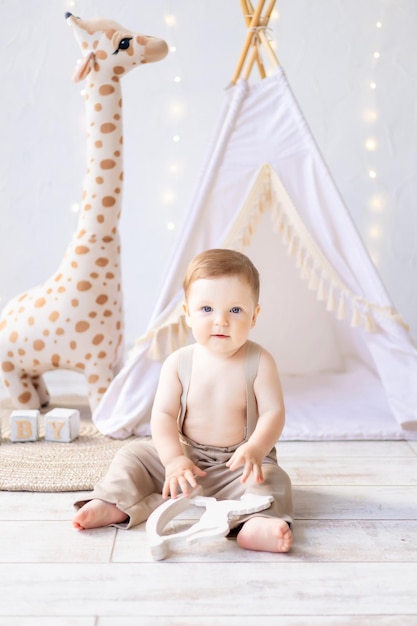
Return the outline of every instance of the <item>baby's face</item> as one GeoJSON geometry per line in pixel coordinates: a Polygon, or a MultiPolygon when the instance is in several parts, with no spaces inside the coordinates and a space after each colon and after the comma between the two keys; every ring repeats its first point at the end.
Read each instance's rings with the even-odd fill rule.
{"type": "Polygon", "coordinates": [[[257,316],[259,312],[259,306],[255,301],[249,285],[237,276],[224,276],[219,278],[200,279],[194,282],[190,288],[187,301],[184,307],[187,323],[191,327],[195,340],[200,344],[216,352],[224,354],[231,354],[238,350],[247,340],[251,328],[255,325],[257,316]]]}

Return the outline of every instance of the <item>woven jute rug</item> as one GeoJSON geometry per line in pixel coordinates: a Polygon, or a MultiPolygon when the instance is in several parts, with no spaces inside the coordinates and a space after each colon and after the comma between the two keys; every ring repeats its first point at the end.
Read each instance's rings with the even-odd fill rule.
{"type": "Polygon", "coordinates": [[[70,396],[53,397],[54,402],[43,413],[57,407],[74,408],[80,410],[80,436],[70,443],[49,442],[44,440],[44,430],[42,417],[40,421],[40,439],[35,442],[15,443],[10,441],[10,430],[9,417],[13,409],[7,399],[0,402],[1,432],[0,455],[0,490],[8,491],[58,492],[91,490],[106,471],[117,450],[130,440],[115,440],[100,433],[91,421],[89,408],[85,398],[70,396]]]}

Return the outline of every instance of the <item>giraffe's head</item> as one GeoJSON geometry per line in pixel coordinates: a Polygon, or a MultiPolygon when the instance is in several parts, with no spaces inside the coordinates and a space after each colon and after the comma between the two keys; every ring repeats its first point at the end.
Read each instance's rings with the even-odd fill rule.
{"type": "Polygon", "coordinates": [[[75,70],[73,78],[76,82],[82,80],[93,70],[104,75],[116,75],[121,76],[141,64],[158,61],[164,58],[168,52],[168,47],[164,40],[132,32],[112,20],[101,18],[86,20],[73,16],[70,12],[65,15],[68,24],[73,30],[81,48],[83,58],[75,70]]]}

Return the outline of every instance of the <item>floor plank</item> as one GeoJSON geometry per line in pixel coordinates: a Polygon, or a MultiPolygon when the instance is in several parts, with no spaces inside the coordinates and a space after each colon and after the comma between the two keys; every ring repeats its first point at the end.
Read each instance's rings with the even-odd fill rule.
{"type": "Polygon", "coordinates": [[[6,521],[11,520],[42,521],[71,520],[74,514],[73,501],[88,498],[89,492],[44,493],[18,492],[3,492],[0,492],[0,520],[6,521]]]}
{"type": "Polygon", "coordinates": [[[395,457],[395,464],[392,458],[389,463],[386,457],[367,457],[355,458],[350,462],[343,457],[339,458],[324,458],[317,456],[308,458],[308,463],[292,457],[286,459],[282,464],[283,469],[289,474],[294,485],[408,485],[417,486],[417,457],[395,457]]]}
{"type": "MultiPolygon", "coordinates": [[[[376,615],[364,615],[342,616],[332,615],[328,617],[324,615],[315,616],[311,615],[295,617],[289,615],[269,617],[261,614],[248,616],[244,615],[235,616],[231,615],[215,617],[211,616],[205,617],[188,616],[180,617],[172,615],[145,617],[141,615],[140,626],[258,626],[262,623],[262,626],[416,626],[416,617],[412,615],[398,615],[394,616],[376,615]]],[[[100,617],[96,626],[138,626],[138,617],[123,618],[119,617],[100,617]]]]}
{"type": "MultiPolygon", "coordinates": [[[[293,442],[279,441],[277,445],[277,451],[278,455],[281,460],[293,456],[302,460],[308,457],[336,457],[340,458],[363,457],[396,457],[401,456],[412,457],[414,454],[412,442],[386,441],[325,441],[293,442]]],[[[417,442],[413,442],[416,447],[417,447],[417,442]]]]}
{"type": "Polygon", "coordinates": [[[39,523],[23,521],[15,522],[0,522],[0,563],[46,563],[109,562],[111,557],[116,533],[116,528],[103,528],[92,531],[77,532],[68,521],[60,521],[56,522],[46,521],[39,523]]]}
{"type": "Polygon", "coordinates": [[[335,486],[308,486],[294,486],[293,495],[296,519],[402,519],[417,520],[417,487],[411,486],[350,486],[341,485],[335,486]]]}
{"type": "Polygon", "coordinates": [[[264,615],[370,615],[417,614],[417,595],[415,591],[417,563],[303,563],[291,562],[290,558],[285,562],[251,564],[250,568],[240,567],[233,563],[185,563],[111,564],[1,564],[2,596],[0,615],[58,616],[65,605],[67,616],[85,615],[118,616],[153,616],[184,615],[201,617],[208,616],[248,616],[259,615],[260,606],[264,615]],[[21,592],[17,603],[15,594],[17,581],[21,592]]]}
{"type": "MultiPolygon", "coordinates": [[[[367,562],[417,562],[417,526],[415,521],[359,521],[329,520],[323,521],[308,520],[296,522],[294,529],[294,544],[290,554],[262,554],[262,563],[285,563],[289,561],[318,562],[367,562]]],[[[168,561],[178,563],[196,563],[204,559],[205,563],[227,562],[232,563],[259,563],[260,558],[259,553],[242,550],[234,540],[224,538],[206,544],[202,543],[191,545],[186,542],[182,545],[170,550],[168,561]]],[[[115,544],[112,561],[120,563],[152,562],[145,530],[145,524],[130,531],[119,531],[115,544]]],[[[175,532],[179,532],[187,527],[187,522],[177,522],[175,532]]]]}
{"type": "MultiPolygon", "coordinates": [[[[84,617],[82,616],[70,617],[63,615],[52,617],[43,616],[39,617],[32,617],[12,616],[8,616],[0,617],[0,626],[97,626],[97,621],[95,617],[84,617]]],[[[117,626],[116,621],[113,626],[117,626]]],[[[121,621],[120,624],[122,626],[121,621]]]]}

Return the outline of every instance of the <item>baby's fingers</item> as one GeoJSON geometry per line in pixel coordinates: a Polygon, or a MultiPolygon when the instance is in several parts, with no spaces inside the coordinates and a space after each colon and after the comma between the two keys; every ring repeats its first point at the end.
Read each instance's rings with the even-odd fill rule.
{"type": "Polygon", "coordinates": [[[162,494],[163,498],[167,498],[171,495],[172,498],[176,498],[177,494],[177,480],[176,478],[172,478],[166,480],[163,486],[162,494]]]}
{"type": "Polygon", "coordinates": [[[239,456],[235,454],[232,455],[232,456],[226,464],[227,467],[232,471],[233,471],[239,467],[244,463],[244,459],[239,456]]]}
{"type": "Polygon", "coordinates": [[[263,483],[263,476],[261,467],[257,464],[249,460],[247,460],[244,466],[243,473],[242,472],[241,482],[244,483],[248,480],[249,476],[253,473],[253,476],[256,483],[263,483]]]}

